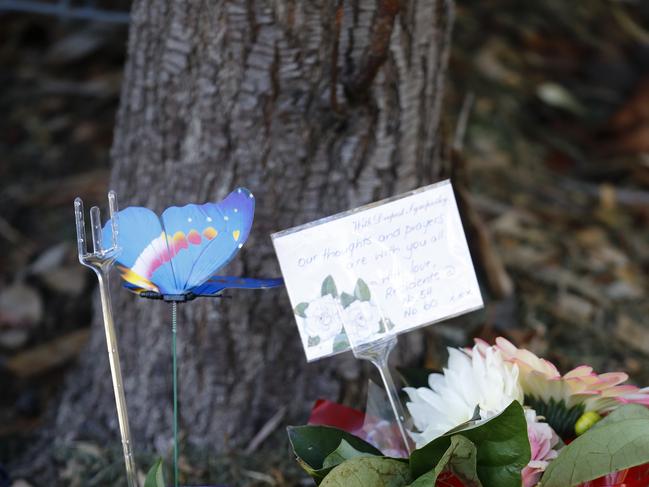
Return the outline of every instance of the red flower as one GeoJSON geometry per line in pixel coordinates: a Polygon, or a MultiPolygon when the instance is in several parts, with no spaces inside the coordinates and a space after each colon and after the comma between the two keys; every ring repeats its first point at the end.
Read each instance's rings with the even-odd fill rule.
{"type": "Polygon", "coordinates": [[[461,480],[456,477],[453,473],[449,472],[442,472],[438,478],[436,482],[436,487],[465,487],[461,480]]]}
{"type": "Polygon", "coordinates": [[[312,409],[308,424],[329,426],[337,428],[358,436],[362,430],[365,418],[365,414],[355,409],[339,404],[322,399],[318,399],[312,409]]]}
{"type": "Polygon", "coordinates": [[[645,487],[649,486],[649,464],[646,464],[610,474],[595,480],[581,484],[581,487],[645,487]]]}

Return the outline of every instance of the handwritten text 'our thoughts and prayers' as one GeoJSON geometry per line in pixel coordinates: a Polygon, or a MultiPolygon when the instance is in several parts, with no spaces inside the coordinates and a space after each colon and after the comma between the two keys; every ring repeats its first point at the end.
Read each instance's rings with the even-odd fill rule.
{"type": "Polygon", "coordinates": [[[298,304],[317,292],[315,288],[330,274],[342,289],[353,289],[356,281],[360,278],[369,286],[373,298],[383,314],[393,322],[398,333],[476,308],[483,304],[451,185],[447,183],[424,189],[394,200],[367,206],[336,217],[316,222],[304,228],[273,238],[292,303],[298,304]]]}

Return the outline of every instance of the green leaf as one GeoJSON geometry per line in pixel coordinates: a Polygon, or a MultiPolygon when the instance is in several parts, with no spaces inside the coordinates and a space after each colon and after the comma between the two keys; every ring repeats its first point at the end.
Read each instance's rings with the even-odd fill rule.
{"type": "Polygon", "coordinates": [[[445,470],[453,471],[456,475],[462,479],[464,484],[468,487],[483,487],[476,473],[477,451],[475,445],[466,438],[460,435],[455,435],[450,438],[450,445],[440,460],[434,468],[425,474],[417,478],[409,487],[435,487],[438,476],[445,470]]]}
{"type": "Polygon", "coordinates": [[[144,487],[165,487],[163,472],[163,462],[160,458],[150,469],[147,474],[145,480],[144,487]]]}
{"type": "Polygon", "coordinates": [[[331,467],[325,467],[324,463],[326,458],[333,452],[338,449],[344,439],[351,447],[360,452],[373,455],[383,455],[380,451],[365,441],[340,429],[324,426],[307,425],[287,428],[289,438],[293,451],[302,467],[318,483],[331,471],[331,467]]]}
{"type": "Polygon", "coordinates": [[[400,367],[398,365],[397,370],[406,386],[417,388],[422,387],[429,387],[428,379],[430,374],[437,372],[431,369],[400,367]]]}
{"type": "Polygon", "coordinates": [[[356,297],[345,292],[343,292],[340,297],[341,303],[344,309],[347,307],[357,299],[356,297]]]}
{"type": "Polygon", "coordinates": [[[408,485],[411,480],[409,469],[407,464],[401,461],[389,458],[375,457],[357,457],[346,461],[335,467],[324,479],[320,485],[323,487],[404,487],[408,485]]]}
{"type": "Polygon", "coordinates": [[[305,310],[306,310],[309,305],[309,303],[305,302],[300,302],[294,309],[294,313],[298,316],[303,317],[301,318],[306,318],[305,310]]]}
{"type": "Polygon", "coordinates": [[[609,424],[628,419],[640,419],[644,418],[649,419],[649,409],[648,407],[636,404],[629,404],[618,408],[590,428],[593,429],[604,426],[609,424]]]}
{"type": "Polygon", "coordinates": [[[482,487],[482,483],[478,477],[477,466],[477,448],[471,441],[460,435],[456,435],[451,438],[450,454],[444,453],[447,458],[447,469],[451,471],[461,479],[465,487],[482,487]]]}
{"type": "Polygon", "coordinates": [[[407,487],[435,487],[437,483],[437,479],[444,469],[446,465],[441,459],[436,467],[425,474],[419,477],[407,487]]]}
{"type": "MultiPolygon", "coordinates": [[[[477,451],[476,460],[476,469],[478,477],[484,487],[521,487],[521,471],[528,463],[531,455],[526,422],[522,406],[517,401],[513,401],[503,412],[487,421],[467,428],[457,433],[469,440],[475,445],[477,451]]],[[[415,479],[434,469],[441,460],[451,444],[451,435],[447,434],[412,452],[410,460],[411,473],[415,479]]]]}
{"type": "Polygon", "coordinates": [[[338,297],[338,292],[333,277],[329,274],[323,281],[321,288],[321,296],[330,295],[335,298],[338,297]]]}
{"type": "Polygon", "coordinates": [[[558,457],[549,465],[542,478],[544,487],[569,487],[598,478],[610,473],[649,462],[649,411],[646,407],[635,405],[625,405],[616,410],[561,450],[558,457]]]}
{"type": "Polygon", "coordinates": [[[370,290],[368,286],[363,280],[359,278],[356,283],[355,289],[354,290],[354,294],[357,299],[361,301],[370,301],[371,297],[370,290]]]}
{"type": "Polygon", "coordinates": [[[357,450],[353,447],[344,439],[342,439],[338,447],[323,460],[323,468],[329,468],[334,467],[352,458],[363,456],[365,457],[374,455],[357,450]]]}
{"type": "Polygon", "coordinates": [[[307,347],[311,347],[316,346],[320,343],[321,339],[319,336],[315,336],[311,337],[311,335],[308,339],[307,347]]]}

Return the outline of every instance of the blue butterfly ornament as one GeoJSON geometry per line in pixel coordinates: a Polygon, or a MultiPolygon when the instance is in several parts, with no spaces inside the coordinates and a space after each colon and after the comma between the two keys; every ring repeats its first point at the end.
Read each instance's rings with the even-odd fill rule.
{"type": "MultiPolygon", "coordinates": [[[[245,188],[237,188],[219,203],[191,204],[181,207],[169,207],[159,217],[149,209],[141,207],[129,207],[117,213],[119,228],[117,243],[122,250],[117,262],[125,287],[143,297],[174,302],[184,302],[200,297],[218,297],[226,288],[255,289],[279,287],[284,283],[282,278],[265,279],[217,275],[217,271],[230,261],[247,240],[253,222],[255,203],[253,194],[245,188]]],[[[110,219],[102,229],[104,241],[110,241],[112,232],[110,219]]]]}

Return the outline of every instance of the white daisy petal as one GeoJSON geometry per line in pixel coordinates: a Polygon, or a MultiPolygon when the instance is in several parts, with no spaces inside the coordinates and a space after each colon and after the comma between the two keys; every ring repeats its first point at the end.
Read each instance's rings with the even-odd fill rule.
{"type": "Polygon", "coordinates": [[[504,361],[499,351],[494,347],[485,347],[481,349],[477,346],[470,350],[449,349],[449,360],[443,374],[431,374],[428,379],[429,388],[404,388],[410,400],[407,405],[413,419],[414,426],[419,431],[409,432],[419,448],[441,435],[471,419],[478,404],[482,416],[483,421],[500,413],[514,400],[522,402],[523,393],[519,383],[519,372],[517,367],[504,361]]]}

